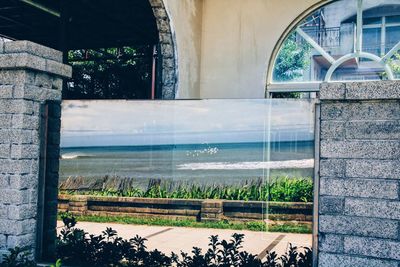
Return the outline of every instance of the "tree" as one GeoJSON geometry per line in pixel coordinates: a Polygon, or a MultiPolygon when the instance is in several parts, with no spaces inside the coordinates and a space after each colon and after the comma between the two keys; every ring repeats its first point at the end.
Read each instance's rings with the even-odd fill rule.
{"type": "MultiPolygon", "coordinates": [[[[286,82],[295,81],[304,75],[304,72],[310,63],[310,56],[311,46],[307,43],[301,43],[296,40],[296,33],[291,33],[288,37],[283,44],[275,63],[273,74],[273,78],[274,82],[286,82]]],[[[273,96],[279,98],[297,98],[301,95],[298,93],[278,93],[273,96]]]]}

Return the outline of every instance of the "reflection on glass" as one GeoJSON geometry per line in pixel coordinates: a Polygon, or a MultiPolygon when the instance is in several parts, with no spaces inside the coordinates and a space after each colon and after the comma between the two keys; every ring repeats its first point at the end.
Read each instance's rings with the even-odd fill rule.
{"type": "Polygon", "coordinates": [[[149,178],[196,182],[204,184],[212,184],[216,183],[227,184],[263,178],[266,169],[270,169],[272,174],[291,177],[312,175],[310,160],[313,155],[313,126],[311,102],[305,101],[251,100],[204,100],[200,101],[138,102],[116,101],[63,101],[61,169],[60,174],[62,180],[71,177],[101,178],[105,176],[132,177],[143,186],[147,186],[149,178]]]}
{"type": "MultiPolygon", "coordinates": [[[[344,56],[355,52],[356,41],[357,7],[357,0],[341,0],[332,2],[315,11],[298,25],[283,43],[277,56],[273,72],[272,82],[278,83],[324,81],[329,69],[333,64],[332,62],[344,56]],[[301,29],[306,35],[300,33],[295,29],[301,29]],[[318,48],[310,46],[314,41],[318,48]],[[291,62],[296,58],[296,63],[291,62]]],[[[363,0],[363,27],[362,48],[363,52],[382,57],[400,41],[400,2],[391,0],[363,0]]],[[[342,64],[334,73],[331,79],[337,81],[360,80],[374,80],[387,79],[387,75],[384,71],[380,63],[366,58],[353,58],[342,64]]]]}

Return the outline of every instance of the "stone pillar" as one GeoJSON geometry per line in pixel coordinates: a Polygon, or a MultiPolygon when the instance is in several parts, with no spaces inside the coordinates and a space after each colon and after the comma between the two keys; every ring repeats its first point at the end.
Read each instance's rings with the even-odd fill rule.
{"type": "MultiPolygon", "coordinates": [[[[54,129],[59,132],[47,142],[55,147],[54,153],[58,153],[59,148],[60,120],[60,113],[54,113],[54,109],[59,111],[63,78],[70,77],[72,72],[71,67],[62,64],[62,53],[58,51],[27,41],[0,42],[0,254],[16,246],[29,248],[35,254],[39,238],[37,236],[38,231],[44,223],[39,221],[38,209],[40,188],[46,187],[39,183],[41,170],[44,155],[45,132],[42,128],[42,105],[48,101],[53,101],[49,108],[50,118],[48,122],[49,133],[54,129]]],[[[46,177],[47,190],[41,194],[46,195],[46,199],[50,204],[57,198],[57,174],[54,182],[49,181],[50,177],[46,177]]],[[[52,221],[48,225],[55,225],[56,208],[50,211],[46,208],[46,213],[44,217],[45,221],[52,221]]],[[[58,173],[51,165],[49,170],[58,173]]],[[[58,169],[58,154],[57,157],[56,167],[58,169]]],[[[54,243],[54,239],[45,241],[54,243]]],[[[46,233],[46,228],[41,230],[46,233]]],[[[50,229],[54,233],[56,229],[50,229]]]]}
{"type": "Polygon", "coordinates": [[[322,85],[320,94],[321,104],[320,159],[320,179],[318,241],[318,266],[348,266],[357,267],[388,266],[398,267],[400,262],[400,230],[400,159],[400,82],[380,81],[382,82],[335,83],[322,85]]]}
{"type": "Polygon", "coordinates": [[[201,222],[212,222],[221,221],[223,216],[223,201],[219,200],[206,200],[202,202],[200,215],[201,217],[201,222]]]}

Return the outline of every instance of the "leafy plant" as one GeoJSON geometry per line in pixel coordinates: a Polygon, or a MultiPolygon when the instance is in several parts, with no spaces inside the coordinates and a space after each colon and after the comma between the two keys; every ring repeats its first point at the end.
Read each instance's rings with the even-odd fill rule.
{"type": "Polygon", "coordinates": [[[256,201],[302,202],[308,202],[312,201],[313,195],[313,182],[311,178],[298,178],[280,177],[274,179],[268,183],[264,182],[262,179],[246,181],[238,185],[223,185],[219,184],[211,185],[203,185],[191,183],[163,182],[160,180],[151,180],[146,190],[142,190],[138,188],[127,188],[123,189],[105,188],[101,190],[78,191],[76,190],[62,190],[61,193],[66,194],[80,194],[85,195],[108,196],[138,197],[151,198],[165,198],[188,199],[220,199],[233,200],[256,201]]]}
{"type": "Polygon", "coordinates": [[[35,263],[32,259],[32,255],[29,249],[30,248],[24,248],[16,247],[13,249],[8,249],[9,253],[3,255],[3,261],[4,262],[0,263],[0,267],[36,267],[35,263]]]}
{"type": "Polygon", "coordinates": [[[63,217],[64,227],[58,237],[57,256],[63,260],[67,265],[82,266],[147,266],[151,267],[166,266],[189,267],[229,267],[233,266],[272,267],[312,267],[312,249],[304,248],[304,252],[299,252],[299,248],[291,246],[287,254],[279,258],[275,252],[267,253],[266,259],[262,261],[256,256],[242,250],[244,235],[240,234],[233,234],[230,240],[220,240],[218,236],[210,236],[208,249],[204,255],[200,248],[194,247],[191,254],[183,252],[179,254],[172,253],[168,256],[157,250],[149,251],[145,245],[146,239],[136,236],[129,240],[125,240],[119,237],[114,229],[108,228],[101,234],[97,236],[86,233],[82,230],[75,228],[76,221],[71,215],[67,214],[63,217]]]}

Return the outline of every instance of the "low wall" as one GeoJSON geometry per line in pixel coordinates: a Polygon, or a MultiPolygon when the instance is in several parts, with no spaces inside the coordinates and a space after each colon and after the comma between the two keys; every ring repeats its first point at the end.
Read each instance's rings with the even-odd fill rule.
{"type": "Polygon", "coordinates": [[[125,216],[140,217],[155,217],[169,219],[194,219],[198,221],[218,221],[226,219],[232,221],[246,221],[268,219],[272,221],[294,221],[308,223],[312,222],[312,203],[293,203],[271,202],[267,203],[258,201],[239,201],[217,200],[201,200],[142,198],[120,197],[106,197],[90,196],[68,195],[59,195],[59,202],[58,207],[59,211],[68,211],[77,215],[125,216]],[[267,209],[269,214],[267,218],[265,215],[267,209]]]}

